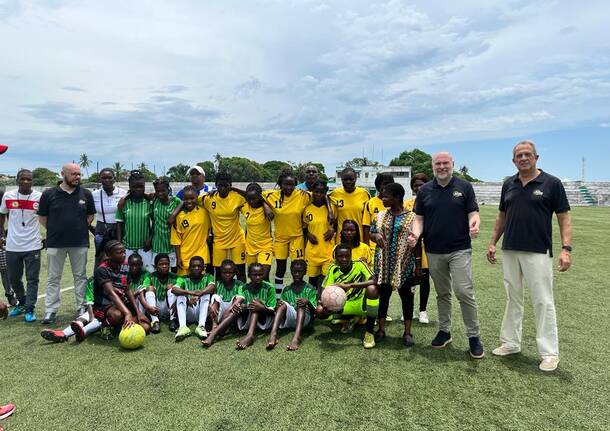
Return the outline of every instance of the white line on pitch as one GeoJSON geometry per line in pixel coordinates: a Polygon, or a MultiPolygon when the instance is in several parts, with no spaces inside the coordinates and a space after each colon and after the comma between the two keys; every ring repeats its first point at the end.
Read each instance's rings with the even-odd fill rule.
{"type": "MultiPolygon", "coordinates": [[[[71,286],[60,290],[60,294],[61,293],[74,289],[74,286],[71,286]]],[[[36,298],[40,299],[46,297],[46,294],[42,294],[44,295],[40,295],[36,298]]]]}

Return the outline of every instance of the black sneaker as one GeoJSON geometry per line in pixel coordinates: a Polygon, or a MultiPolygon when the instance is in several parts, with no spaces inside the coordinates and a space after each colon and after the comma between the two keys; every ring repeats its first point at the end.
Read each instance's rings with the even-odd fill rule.
{"type": "Polygon", "coordinates": [[[155,334],[159,334],[161,330],[159,321],[156,321],[152,323],[151,329],[151,333],[155,334]]]}
{"type": "Polygon", "coordinates": [[[172,332],[176,332],[179,326],[177,321],[175,320],[171,320],[169,324],[169,330],[172,332]]]}
{"type": "Polygon", "coordinates": [[[439,330],[437,334],[431,343],[431,346],[438,349],[445,348],[448,344],[452,342],[451,334],[447,332],[440,330],[439,330]]]}
{"type": "Polygon", "coordinates": [[[480,341],[479,337],[470,337],[469,340],[470,352],[470,356],[475,359],[480,359],[484,357],[484,351],[482,343],[480,341]]]}
{"type": "Polygon", "coordinates": [[[41,324],[46,325],[48,325],[56,323],[56,313],[52,312],[53,313],[47,313],[45,314],[43,319],[41,322],[41,324]]]}

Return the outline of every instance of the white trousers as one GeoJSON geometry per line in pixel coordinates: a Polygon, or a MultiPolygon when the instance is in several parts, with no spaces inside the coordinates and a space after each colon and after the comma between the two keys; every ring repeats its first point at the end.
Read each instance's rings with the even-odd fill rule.
{"type": "Polygon", "coordinates": [[[528,286],[533,304],[536,332],[536,339],[538,351],[542,358],[559,357],[558,336],[555,307],[553,293],[553,272],[552,265],[553,261],[549,254],[504,250],[503,255],[503,261],[504,283],[507,295],[507,301],[500,334],[502,345],[512,350],[521,350],[522,324],[524,309],[524,282],[528,286]]]}

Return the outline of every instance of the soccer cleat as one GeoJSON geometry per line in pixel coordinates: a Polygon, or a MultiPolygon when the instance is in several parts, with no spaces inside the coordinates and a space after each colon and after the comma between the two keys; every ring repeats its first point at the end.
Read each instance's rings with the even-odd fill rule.
{"type": "Polygon", "coordinates": [[[17,407],[13,404],[8,404],[6,405],[0,406],[0,420],[8,417],[14,413],[17,407]]]}
{"type": "Polygon", "coordinates": [[[365,349],[371,349],[375,347],[375,338],[373,334],[369,332],[365,332],[363,340],[363,345],[365,349]]]}
{"type": "Polygon", "coordinates": [[[25,311],[24,307],[20,305],[17,305],[13,307],[9,314],[9,317],[16,317],[24,313],[25,311]]]}
{"type": "Polygon", "coordinates": [[[54,324],[56,321],[56,313],[52,312],[50,313],[46,313],[41,323],[45,325],[54,324]]]}
{"type": "Polygon", "coordinates": [[[85,340],[86,336],[83,323],[77,320],[75,320],[71,322],[70,326],[73,331],[75,335],[75,338],[77,342],[81,342],[85,340]]]}
{"type": "Polygon", "coordinates": [[[471,357],[475,359],[480,359],[484,357],[484,349],[479,337],[469,337],[469,348],[470,346],[469,352],[471,357]]]}
{"type": "Polygon", "coordinates": [[[180,327],[176,332],[175,337],[175,341],[178,342],[183,341],[183,340],[191,335],[191,331],[188,327],[184,326],[186,327],[180,327]]]}
{"type": "Polygon", "coordinates": [[[36,321],[37,319],[35,314],[33,311],[29,311],[25,313],[24,317],[24,321],[28,323],[31,323],[36,321]]]}
{"type": "Polygon", "coordinates": [[[447,332],[440,330],[439,330],[437,334],[433,340],[432,339],[431,346],[434,348],[445,348],[448,344],[452,342],[451,334],[447,332]]]}
{"type": "Polygon", "coordinates": [[[202,340],[208,337],[208,333],[205,328],[206,327],[198,326],[194,331],[197,337],[202,340]]]}
{"type": "Polygon", "coordinates": [[[390,318],[389,314],[387,317],[386,315],[386,323],[392,322],[393,320],[391,316],[390,318]]]}
{"type": "Polygon", "coordinates": [[[13,294],[9,294],[11,295],[7,295],[7,300],[9,304],[9,305],[13,307],[17,305],[18,303],[17,297],[13,294]]]}
{"type": "Polygon", "coordinates": [[[420,311],[419,316],[419,322],[423,324],[428,324],[429,322],[429,318],[426,311],[420,311]]]}
{"type": "Polygon", "coordinates": [[[50,341],[55,343],[59,343],[67,341],[68,337],[66,337],[64,333],[62,331],[56,330],[44,329],[46,330],[41,331],[41,335],[45,340],[50,341]]]}
{"type": "Polygon", "coordinates": [[[161,330],[160,327],[160,323],[157,319],[157,321],[154,321],[151,326],[151,333],[155,334],[159,334],[161,330]]]}
{"type": "Polygon", "coordinates": [[[515,354],[520,353],[520,349],[512,349],[507,347],[503,345],[500,345],[502,346],[496,348],[492,351],[492,355],[497,356],[507,356],[515,354]]]}
{"type": "Polygon", "coordinates": [[[103,327],[102,327],[99,333],[100,338],[106,341],[110,341],[110,340],[114,339],[114,336],[112,328],[113,327],[107,326],[103,327]]]}
{"type": "Polygon", "coordinates": [[[549,372],[555,371],[557,369],[559,361],[559,358],[555,357],[547,357],[542,360],[539,365],[539,369],[542,371],[549,372]]]}

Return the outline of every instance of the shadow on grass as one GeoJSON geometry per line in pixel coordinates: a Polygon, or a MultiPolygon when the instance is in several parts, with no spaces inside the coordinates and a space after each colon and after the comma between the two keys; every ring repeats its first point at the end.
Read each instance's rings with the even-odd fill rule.
{"type": "Polygon", "coordinates": [[[571,371],[561,370],[561,363],[556,371],[552,372],[546,372],[540,371],[538,367],[540,360],[538,357],[530,356],[520,353],[504,357],[493,357],[493,361],[498,361],[501,365],[512,371],[517,372],[523,375],[541,376],[543,378],[553,378],[565,383],[574,383],[574,377],[571,371]]]}

